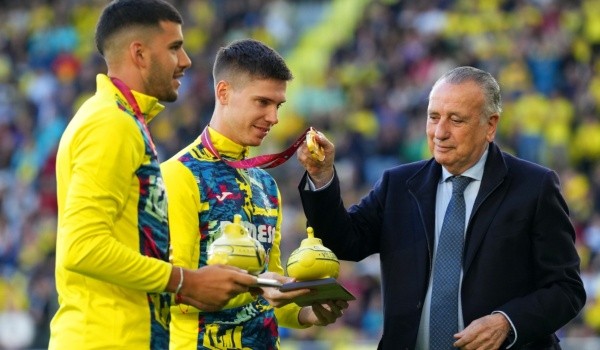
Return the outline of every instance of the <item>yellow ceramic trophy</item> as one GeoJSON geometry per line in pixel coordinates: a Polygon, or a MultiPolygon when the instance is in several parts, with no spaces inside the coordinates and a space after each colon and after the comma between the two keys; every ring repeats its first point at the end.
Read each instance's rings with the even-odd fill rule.
{"type": "Polygon", "coordinates": [[[251,237],[247,229],[242,226],[241,221],[241,215],[235,214],[232,222],[224,225],[222,229],[222,235],[218,238],[209,246],[207,254],[208,255],[207,264],[211,265],[216,264],[224,264],[238,267],[245,270],[254,275],[257,275],[263,271],[266,259],[266,253],[261,243],[257,240],[251,237]]]}
{"type": "Polygon", "coordinates": [[[337,278],[339,274],[339,262],[335,254],[328,248],[324,246],[321,239],[314,237],[314,231],[312,227],[307,227],[308,238],[303,239],[299,247],[291,253],[287,263],[287,272],[290,277],[294,277],[298,281],[314,280],[326,278],[337,278]]]}
{"type": "Polygon", "coordinates": [[[291,253],[287,263],[287,272],[288,276],[296,278],[296,282],[286,283],[279,290],[284,291],[305,288],[313,289],[313,293],[299,297],[293,301],[300,306],[304,306],[329,300],[353,300],[356,298],[336,281],[337,276],[338,278],[340,265],[336,255],[328,248],[324,246],[321,239],[314,237],[314,231],[312,227],[307,227],[307,238],[303,239],[299,247],[291,253]]]}

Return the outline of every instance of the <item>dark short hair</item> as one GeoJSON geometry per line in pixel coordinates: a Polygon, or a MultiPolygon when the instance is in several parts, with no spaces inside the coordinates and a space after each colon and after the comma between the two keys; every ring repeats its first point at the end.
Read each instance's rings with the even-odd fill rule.
{"type": "Polygon", "coordinates": [[[97,24],[95,38],[96,46],[100,54],[104,56],[104,51],[107,40],[113,35],[125,29],[134,26],[159,27],[161,21],[166,21],[183,24],[183,20],[180,14],[174,6],[163,0],[113,0],[102,12],[97,24]]]}
{"type": "Polygon", "coordinates": [[[460,84],[467,81],[472,81],[478,85],[481,88],[485,98],[484,113],[486,117],[493,114],[500,114],[502,110],[502,102],[500,88],[498,83],[494,77],[490,73],[474,67],[468,66],[460,66],[462,67],[457,67],[447,72],[437,80],[434,86],[443,81],[453,84],[460,84]]]}
{"type": "Polygon", "coordinates": [[[261,42],[253,39],[240,39],[232,42],[228,45],[219,49],[213,67],[213,76],[215,83],[224,78],[232,78],[240,74],[247,74],[253,79],[272,79],[284,81],[288,81],[293,79],[293,75],[282,57],[273,49],[261,42]]]}

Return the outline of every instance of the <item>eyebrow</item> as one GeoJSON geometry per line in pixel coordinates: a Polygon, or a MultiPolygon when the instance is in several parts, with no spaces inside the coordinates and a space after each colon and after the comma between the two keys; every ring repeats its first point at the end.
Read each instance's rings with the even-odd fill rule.
{"type": "Polygon", "coordinates": [[[269,101],[273,103],[279,104],[283,104],[284,103],[288,101],[286,100],[284,100],[280,102],[278,102],[275,100],[269,97],[264,96],[260,95],[256,95],[255,94],[254,99],[266,100],[269,101]]]}
{"type": "Polygon", "coordinates": [[[176,46],[180,47],[183,46],[183,40],[176,40],[172,42],[168,45],[171,46],[176,46]]]}

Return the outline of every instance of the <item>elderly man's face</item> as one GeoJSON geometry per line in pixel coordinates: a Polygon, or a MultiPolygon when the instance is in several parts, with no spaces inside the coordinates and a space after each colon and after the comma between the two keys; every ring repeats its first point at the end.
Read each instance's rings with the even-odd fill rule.
{"type": "Polygon", "coordinates": [[[430,95],[426,131],[430,151],[438,163],[442,165],[451,173],[455,175],[461,174],[477,162],[485,150],[488,143],[494,139],[499,116],[495,114],[490,116],[483,116],[483,109],[485,101],[483,92],[477,84],[471,81],[467,81],[459,84],[452,84],[443,81],[435,85],[430,95]]]}

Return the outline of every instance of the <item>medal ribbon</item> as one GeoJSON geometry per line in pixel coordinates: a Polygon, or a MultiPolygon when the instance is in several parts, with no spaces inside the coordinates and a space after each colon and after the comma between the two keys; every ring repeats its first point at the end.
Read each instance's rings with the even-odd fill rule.
{"type": "Polygon", "coordinates": [[[274,154],[261,155],[254,157],[240,160],[232,161],[222,158],[221,156],[212,143],[208,130],[206,126],[201,135],[201,142],[212,154],[230,166],[235,168],[242,169],[257,167],[262,169],[273,168],[286,162],[296,151],[304,141],[306,135],[310,128],[306,129],[296,141],[292,145],[282,152],[274,154]]]}
{"type": "Polygon", "coordinates": [[[152,152],[157,158],[157,151],[148,128],[146,121],[142,113],[136,100],[128,86],[123,82],[117,78],[111,77],[110,79],[123,95],[133,110],[137,120],[142,124],[143,129],[147,136],[149,141],[152,152]]]}

